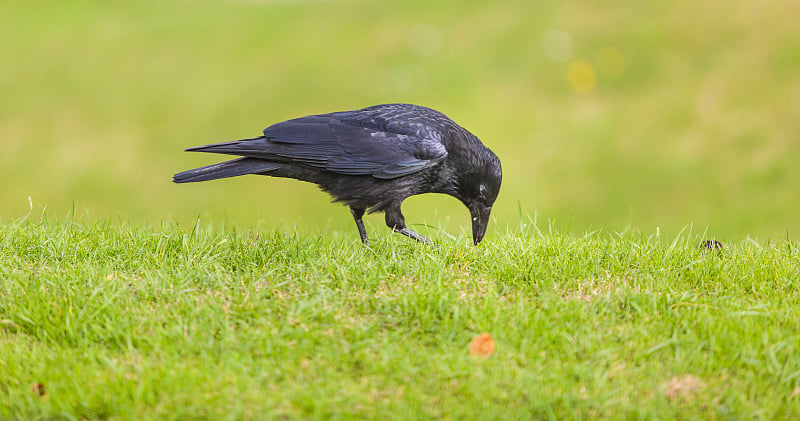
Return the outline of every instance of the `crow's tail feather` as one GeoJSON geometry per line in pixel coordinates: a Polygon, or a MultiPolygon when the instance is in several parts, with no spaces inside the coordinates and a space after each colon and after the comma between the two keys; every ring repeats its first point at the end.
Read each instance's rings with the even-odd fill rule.
{"type": "Polygon", "coordinates": [[[259,152],[262,148],[267,139],[262,136],[261,137],[251,138],[225,142],[193,147],[186,149],[189,152],[202,152],[237,155],[244,155],[248,153],[259,152]]]}
{"type": "Polygon", "coordinates": [[[185,171],[174,175],[173,182],[177,183],[198,182],[224,178],[250,174],[258,174],[278,169],[282,165],[277,163],[258,159],[246,157],[185,171]]]}

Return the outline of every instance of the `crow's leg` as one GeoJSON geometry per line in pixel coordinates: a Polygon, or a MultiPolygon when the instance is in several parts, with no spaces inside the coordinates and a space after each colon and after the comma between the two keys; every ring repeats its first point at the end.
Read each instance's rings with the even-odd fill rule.
{"type": "Polygon", "coordinates": [[[365,209],[361,208],[350,207],[350,211],[353,216],[357,226],[362,243],[365,245],[369,243],[368,237],[365,228],[362,218],[365,212],[365,209]]]}
{"type": "Polygon", "coordinates": [[[434,244],[423,236],[405,226],[404,218],[399,208],[387,209],[385,213],[385,218],[387,226],[395,232],[402,234],[419,242],[430,245],[434,244]]]}

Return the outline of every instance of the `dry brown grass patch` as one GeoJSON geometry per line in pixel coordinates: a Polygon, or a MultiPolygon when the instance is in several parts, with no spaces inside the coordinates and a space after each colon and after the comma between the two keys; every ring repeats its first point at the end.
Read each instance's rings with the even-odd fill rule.
{"type": "Polygon", "coordinates": [[[677,376],[670,379],[663,385],[665,396],[670,400],[674,400],[679,399],[684,401],[692,399],[707,386],[704,381],[697,377],[689,374],[686,374],[681,376],[677,376]]]}
{"type": "Polygon", "coordinates": [[[576,286],[564,288],[561,293],[562,299],[589,302],[597,298],[602,298],[620,294],[624,292],[644,293],[649,292],[640,285],[632,282],[628,278],[615,275],[610,273],[606,273],[605,277],[594,277],[586,279],[577,279],[576,286]]]}

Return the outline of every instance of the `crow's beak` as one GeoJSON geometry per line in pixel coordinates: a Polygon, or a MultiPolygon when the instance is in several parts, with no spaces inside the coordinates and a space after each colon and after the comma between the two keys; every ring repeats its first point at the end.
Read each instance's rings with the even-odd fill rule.
{"type": "Polygon", "coordinates": [[[477,203],[475,203],[470,206],[469,205],[472,221],[473,241],[476,246],[483,238],[487,228],[492,207],[477,203]]]}

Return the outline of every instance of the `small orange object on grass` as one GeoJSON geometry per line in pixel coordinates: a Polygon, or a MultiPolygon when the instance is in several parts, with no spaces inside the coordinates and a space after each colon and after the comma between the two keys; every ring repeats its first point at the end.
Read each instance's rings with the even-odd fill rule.
{"type": "Polygon", "coordinates": [[[44,384],[40,383],[36,383],[31,386],[31,391],[35,394],[40,397],[43,397],[45,394],[45,388],[44,384]]]}
{"type": "Polygon", "coordinates": [[[470,355],[481,358],[485,359],[491,356],[495,352],[496,346],[494,341],[489,333],[482,333],[482,334],[475,336],[470,343],[469,347],[469,351],[470,355]]]}

